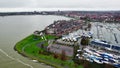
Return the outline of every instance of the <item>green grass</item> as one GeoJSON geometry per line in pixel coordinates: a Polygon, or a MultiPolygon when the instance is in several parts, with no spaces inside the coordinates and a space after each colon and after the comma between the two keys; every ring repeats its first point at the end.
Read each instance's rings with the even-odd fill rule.
{"type": "MultiPolygon", "coordinates": [[[[74,62],[70,61],[61,61],[63,60],[53,58],[53,55],[51,54],[49,55],[39,54],[39,51],[44,51],[44,49],[42,49],[37,46],[36,45],[41,42],[44,41],[46,40],[44,40],[39,37],[38,37],[37,41],[35,38],[34,40],[34,35],[31,35],[27,37],[16,44],[15,48],[19,53],[24,55],[33,59],[35,59],[39,61],[47,64],[53,66],[57,68],[83,68],[80,64],[78,67],[74,67],[75,63],[74,65],[74,62]]],[[[45,35],[45,36],[47,40],[56,38],[55,36],[47,35],[45,35]]],[[[47,46],[48,45],[47,41],[46,41],[44,45],[47,46]]]]}

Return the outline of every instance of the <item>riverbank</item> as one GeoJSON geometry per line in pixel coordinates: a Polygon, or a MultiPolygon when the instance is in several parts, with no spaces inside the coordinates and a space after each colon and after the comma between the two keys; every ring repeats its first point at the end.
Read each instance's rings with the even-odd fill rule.
{"type": "MultiPolygon", "coordinates": [[[[18,59],[27,64],[31,65],[35,68],[51,68],[47,66],[40,63],[36,63],[29,59],[19,54],[13,49],[16,43],[26,37],[33,33],[36,30],[43,30],[47,25],[52,24],[54,20],[58,20],[62,19],[69,20],[69,19],[65,17],[58,16],[48,15],[50,16],[44,15],[25,15],[19,16],[19,15],[17,16],[10,16],[0,17],[0,22],[1,20],[0,27],[0,32],[1,30],[0,39],[0,46],[1,44],[0,49],[2,49],[4,51],[10,56],[16,59],[14,60],[16,61],[9,61],[10,58],[8,57],[1,56],[0,59],[4,59],[0,61],[1,65],[0,63],[0,68],[10,68],[8,67],[16,68],[20,68],[18,67],[24,68],[28,68],[28,66],[24,65],[19,62],[18,63],[18,59]],[[45,22],[41,24],[40,22],[45,22]]],[[[0,54],[2,54],[1,51],[0,54]]]]}
{"type": "MultiPolygon", "coordinates": [[[[31,56],[26,53],[24,51],[22,51],[23,47],[25,47],[27,43],[27,42],[30,42],[28,41],[26,42],[26,40],[30,39],[29,40],[32,38],[33,35],[31,35],[20,41],[20,42],[19,42],[15,46],[14,49],[16,51],[23,56],[26,57],[32,60],[37,60],[39,62],[41,62],[51,66],[54,66],[54,67],[61,68],[62,68],[53,64],[43,61],[42,59],[39,59],[37,57],[31,56]],[[26,43],[26,44],[23,44],[23,43],[26,43]],[[22,45],[23,44],[23,45],[22,45]]],[[[31,43],[28,43],[31,44],[31,43]]],[[[37,43],[37,42],[36,43],[37,43]]]]}
{"type": "MultiPolygon", "coordinates": [[[[56,55],[54,54],[48,54],[48,52],[45,52],[45,50],[36,46],[38,44],[45,41],[46,40],[41,40],[40,36],[39,38],[38,36],[39,39],[35,39],[34,35],[31,35],[27,37],[16,44],[14,48],[17,52],[25,57],[27,57],[31,59],[32,60],[38,60],[36,61],[41,62],[54,67],[57,68],[67,68],[65,67],[70,68],[83,68],[83,66],[81,65],[77,65],[79,64],[74,63],[72,59],[66,60],[65,61],[61,60],[61,55],[58,55],[58,58],[53,57],[56,55]]],[[[55,38],[48,36],[49,38],[46,39],[49,40],[52,38],[53,39],[55,39],[55,38]]]]}
{"type": "MultiPolygon", "coordinates": [[[[25,57],[27,57],[31,59],[32,60],[36,60],[41,63],[41,62],[54,67],[57,68],[66,68],[64,67],[72,68],[76,68],[76,67],[73,66],[75,65],[74,62],[68,61],[63,61],[59,59],[54,58],[53,55],[54,54],[49,54],[45,55],[46,53],[42,51],[44,50],[36,46],[37,44],[43,41],[45,41],[40,38],[38,39],[40,40],[36,40],[34,39],[34,35],[31,35],[27,37],[16,44],[14,48],[17,52],[25,57]],[[40,53],[41,52],[43,53],[40,53]]],[[[56,37],[46,35],[47,40],[48,39],[52,39],[56,37]]],[[[80,64],[77,68],[81,68],[82,68],[82,67],[80,64]]]]}

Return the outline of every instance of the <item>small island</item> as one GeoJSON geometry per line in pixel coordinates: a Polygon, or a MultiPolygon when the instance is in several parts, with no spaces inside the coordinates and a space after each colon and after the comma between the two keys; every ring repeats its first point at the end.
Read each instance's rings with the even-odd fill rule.
{"type": "MultiPolygon", "coordinates": [[[[44,30],[40,31],[38,30],[34,32],[29,36],[22,40],[17,43],[14,48],[19,53],[24,56],[29,58],[36,62],[41,62],[54,67],[57,68],[115,68],[119,67],[119,64],[116,64],[119,62],[120,56],[119,58],[120,52],[120,46],[116,46],[108,44],[108,42],[101,40],[98,34],[98,39],[93,40],[93,33],[91,32],[92,22],[95,22],[100,21],[105,23],[109,23],[113,22],[113,17],[108,17],[111,15],[105,16],[101,16],[103,15],[101,14],[105,15],[105,13],[98,12],[97,16],[101,15],[100,17],[93,17],[89,15],[87,17],[88,12],[84,12],[87,13],[87,14],[83,16],[80,16],[79,12],[62,12],[58,11],[60,12],[55,12],[52,14],[65,16],[67,17],[71,17],[75,19],[67,20],[58,20],[53,22],[53,24],[48,25],[44,30]],[[107,19],[108,18],[110,19],[107,19]]],[[[103,26],[97,23],[96,26],[96,28],[102,28],[103,26]]],[[[114,21],[118,22],[120,20],[116,19],[114,21]]],[[[94,16],[94,11],[93,14],[94,16]]],[[[90,13],[92,13],[91,11],[90,13]]],[[[98,32],[99,34],[99,31],[98,32]]]]}

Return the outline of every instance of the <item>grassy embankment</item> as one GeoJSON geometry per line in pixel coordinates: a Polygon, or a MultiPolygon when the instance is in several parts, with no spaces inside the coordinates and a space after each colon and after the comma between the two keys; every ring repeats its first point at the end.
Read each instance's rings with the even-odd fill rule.
{"type": "MultiPolygon", "coordinates": [[[[54,54],[47,54],[47,55],[39,53],[42,52],[44,53],[44,49],[41,48],[36,45],[39,43],[45,41],[45,40],[44,40],[39,37],[36,39],[34,39],[34,35],[31,35],[27,37],[16,44],[15,49],[16,51],[17,49],[18,53],[22,54],[24,56],[28,57],[32,59],[37,60],[40,62],[42,62],[49,65],[53,66],[57,68],[84,68],[80,65],[76,67],[74,66],[76,66],[73,61],[63,61],[59,59],[54,58],[53,55],[54,54]]],[[[48,39],[47,40],[53,39],[56,37],[54,36],[46,35],[44,36],[48,39]]],[[[49,44],[48,43],[46,40],[45,44],[45,46],[49,44]]]]}

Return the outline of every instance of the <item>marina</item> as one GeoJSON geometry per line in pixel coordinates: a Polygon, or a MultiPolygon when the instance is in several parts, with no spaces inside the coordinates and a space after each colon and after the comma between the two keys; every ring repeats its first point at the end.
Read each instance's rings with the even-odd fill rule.
{"type": "MultiPolygon", "coordinates": [[[[59,43],[66,44],[65,47],[67,44],[68,48],[67,46],[66,49],[67,51],[67,47],[68,49],[67,55],[68,54],[70,53],[71,54],[67,56],[72,56],[73,54],[73,49],[69,48],[69,46],[70,44],[70,47],[73,47],[75,43],[79,44],[80,47],[80,42],[83,35],[83,37],[87,37],[91,38],[92,37],[91,41],[95,40],[96,39],[103,40],[104,42],[106,41],[107,43],[106,42],[104,47],[103,43],[104,44],[102,41],[102,47],[100,48],[104,48],[103,50],[104,53],[105,51],[104,49],[108,50],[110,51],[111,49],[116,52],[120,51],[119,50],[120,39],[119,35],[120,37],[120,31],[116,28],[120,26],[120,24],[113,23],[109,24],[111,23],[94,22],[90,22],[92,26],[90,31],[88,30],[84,30],[87,26],[85,24],[83,28],[85,28],[83,29],[79,28],[76,29],[69,32],[65,34],[61,34],[62,36],[61,38],[56,41],[59,43]],[[109,44],[116,45],[111,47],[110,48],[109,44]],[[72,52],[69,52],[69,50],[72,50],[72,52]],[[97,23],[99,23],[99,27],[98,25],[97,23]],[[95,26],[97,25],[98,27],[95,26]],[[107,46],[106,45],[107,44],[108,44],[107,46]],[[107,47],[107,49],[105,48],[107,47]]],[[[87,52],[84,49],[85,53],[84,51],[85,55],[86,55],[86,54],[90,56],[90,55],[86,53],[90,53],[90,54],[94,56],[91,56],[95,58],[92,58],[92,60],[85,56],[86,57],[82,56],[83,57],[81,58],[86,58],[85,60],[87,60],[91,62],[93,62],[94,59],[94,62],[101,64],[106,63],[113,65],[117,67],[117,66],[119,67],[119,58],[120,57],[116,58],[117,60],[114,59],[112,60],[111,59],[107,58],[108,59],[109,59],[111,63],[111,61],[116,60],[114,61],[118,61],[118,63],[116,62],[113,63],[115,64],[109,63],[109,62],[109,61],[101,61],[101,57],[99,56],[102,55],[98,53],[94,53],[97,55],[93,55],[95,54],[89,51],[87,52]],[[97,57],[98,56],[100,57],[97,57]]],[[[3,49],[6,53],[10,53],[10,55],[10,56],[18,58],[16,57],[18,56],[19,58],[19,55],[16,56],[17,53],[13,51],[11,52],[10,51],[10,50],[11,49],[7,48],[4,46],[1,46],[1,48],[3,47],[3,49]],[[4,50],[4,48],[8,49],[6,50],[4,50]],[[13,55],[12,52],[13,52],[15,53],[13,55]]],[[[39,28],[40,22],[39,25],[38,24],[34,25],[33,24],[34,28],[32,28],[32,31],[30,30],[27,31],[31,31],[29,32],[27,32],[25,36],[33,32],[34,32],[34,30],[40,29],[40,26],[39,28]]],[[[36,66],[32,65],[32,67],[39,67],[40,66],[38,62],[37,64],[35,60],[32,61],[34,62],[30,62],[26,63],[30,65],[32,64],[36,64],[34,65],[36,66]]],[[[4,20],[0,20],[4,22],[5,21],[4,18],[15,18],[17,17],[18,20],[20,18],[16,16],[12,16],[13,17],[6,17],[2,18],[4,20]]],[[[10,38],[10,40],[12,36],[13,39],[13,35],[14,31],[12,33],[10,32],[9,33],[9,30],[6,35],[5,33],[6,37],[8,36],[7,34],[10,34],[11,35],[10,38]]],[[[5,36],[3,36],[6,31],[5,32],[3,31],[1,36],[1,41],[5,41],[3,40],[2,39],[5,36]]],[[[22,61],[24,63],[30,60],[27,59],[22,57],[21,57],[22,59],[26,59],[22,61]]],[[[112,53],[110,52],[108,53],[116,56],[116,53],[112,52],[112,53]]],[[[26,28],[27,25],[28,23],[26,25],[22,26],[23,28],[24,26],[25,30],[27,30],[27,29],[26,28]]],[[[10,23],[12,24],[8,26],[11,27],[12,27],[13,24],[17,24],[16,23],[10,23]]],[[[55,48],[59,48],[58,46],[54,45],[56,46],[52,48],[54,49],[55,48]]],[[[52,19],[51,23],[49,22],[47,22],[47,24],[50,23],[50,24],[54,22],[53,21],[52,19]]],[[[20,37],[16,36],[20,34],[16,33],[14,34],[18,34],[16,35],[14,35],[15,36],[19,38],[20,37]]],[[[5,26],[6,25],[3,25],[7,23],[2,23],[0,24],[5,26]]],[[[62,49],[60,49],[61,51],[64,47],[65,46],[60,47],[62,49]]],[[[14,21],[13,19],[11,20],[8,21],[10,22],[14,21]]],[[[43,26],[41,26],[45,28],[47,26],[45,25],[43,26]]],[[[6,45],[8,43],[1,43],[6,45]]],[[[21,61],[21,59],[18,60],[20,63],[21,61]]],[[[31,16],[31,18],[34,18],[34,16],[31,16]]],[[[5,27],[1,27],[2,30],[5,27]]],[[[37,17],[38,16],[35,16],[35,20],[37,17]]],[[[21,17],[23,18],[24,21],[24,18],[22,17],[26,17],[25,16],[21,17]]],[[[28,26],[31,28],[31,25],[28,26]]],[[[25,34],[21,34],[19,35],[24,35],[25,34]]],[[[17,62],[17,58],[15,61],[16,62],[17,62]]],[[[21,23],[21,25],[23,25],[23,23],[21,23]]],[[[21,30],[19,29],[20,27],[18,26],[19,28],[17,29],[21,30]]],[[[14,28],[14,27],[12,29],[16,30],[14,28]]],[[[43,28],[41,28],[41,30],[43,30],[43,28]]],[[[10,45],[16,44],[14,43],[10,45]]],[[[20,25],[20,24],[19,22],[18,25],[20,25]]],[[[60,50],[57,50],[56,51],[56,52],[58,51],[60,50]]],[[[31,24],[33,22],[32,20],[31,24]]],[[[79,54],[76,55],[79,56],[79,54]]],[[[79,57],[80,59],[81,57],[81,56],[79,57]]],[[[8,41],[9,43],[9,38],[8,41]]],[[[18,41],[17,39],[16,42],[18,41]]],[[[95,49],[94,47],[93,50],[95,49]]],[[[58,52],[58,54],[59,53],[61,52],[58,52]]],[[[43,17],[45,17],[44,15],[43,17]]],[[[68,18],[67,20],[69,20],[68,18]]],[[[47,21],[45,21],[43,21],[45,22],[47,21]]],[[[64,25],[63,27],[65,27],[64,25]]],[[[22,29],[23,31],[24,29],[22,29]]],[[[61,46],[60,44],[59,46],[61,46]]],[[[55,50],[51,50],[53,51],[55,50]]],[[[117,55],[119,56],[119,54],[117,55]]],[[[38,20],[37,21],[38,23],[38,20]]],[[[81,23],[80,24],[81,26],[81,23]]],[[[36,33],[35,34],[36,36],[36,33]]],[[[89,47],[88,48],[89,50],[89,47]]]]}
{"type": "Polygon", "coordinates": [[[104,50],[95,49],[94,47],[94,49],[90,47],[88,47],[84,49],[84,54],[82,56],[87,60],[91,62],[95,62],[99,64],[104,64],[102,63],[110,64],[114,66],[119,68],[120,66],[120,55],[119,57],[120,54],[111,53],[104,50]]]}
{"type": "Polygon", "coordinates": [[[92,22],[91,25],[92,23],[92,27],[90,31],[82,30],[80,29],[71,33],[70,33],[67,35],[63,35],[61,39],[58,40],[58,42],[64,44],[69,45],[73,47],[73,46],[77,41],[77,45],[78,44],[80,45],[80,49],[78,49],[78,54],[76,54],[76,57],[79,59],[84,59],[90,62],[95,62],[99,64],[108,64],[112,65],[117,68],[119,68],[120,66],[120,39],[119,41],[120,37],[119,39],[120,32],[118,29],[117,31],[117,26],[119,26],[120,24],[115,24],[111,23],[113,24],[108,23],[92,22]],[[82,36],[91,38],[92,36],[92,39],[90,39],[90,44],[86,47],[85,48],[83,51],[81,49],[80,41],[82,37],[82,36]],[[79,51],[81,51],[83,52],[82,56],[80,56],[79,51]]]}
{"type": "Polygon", "coordinates": [[[1,0],[0,3],[0,68],[120,68],[120,4],[120,0],[1,0]]]}

